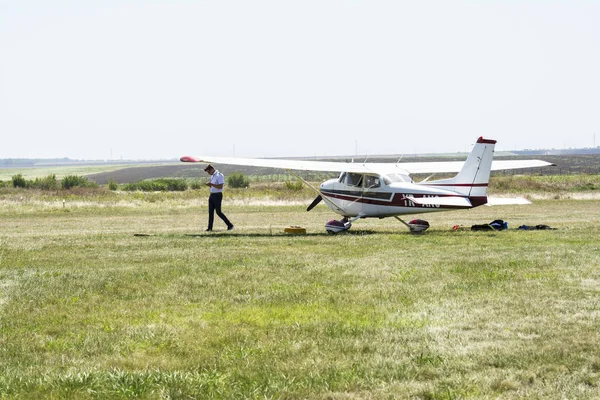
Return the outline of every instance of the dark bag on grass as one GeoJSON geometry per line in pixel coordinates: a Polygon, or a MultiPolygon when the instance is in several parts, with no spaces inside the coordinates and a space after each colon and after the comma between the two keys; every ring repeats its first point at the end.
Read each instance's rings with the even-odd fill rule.
{"type": "Polygon", "coordinates": [[[553,228],[547,225],[541,224],[537,224],[539,225],[531,226],[523,225],[518,228],[520,230],[555,230],[558,228],[553,228]]]}
{"type": "Polygon", "coordinates": [[[470,230],[477,231],[484,231],[499,230],[499,231],[503,230],[508,229],[508,223],[502,220],[494,220],[489,224],[473,225],[470,230]]]}

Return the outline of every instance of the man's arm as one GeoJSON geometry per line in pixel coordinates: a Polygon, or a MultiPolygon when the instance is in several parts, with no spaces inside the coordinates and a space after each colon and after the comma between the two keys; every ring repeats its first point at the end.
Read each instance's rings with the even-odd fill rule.
{"type": "Polygon", "coordinates": [[[207,183],[207,186],[216,188],[217,189],[223,189],[224,185],[224,177],[222,174],[218,174],[218,175],[214,177],[216,179],[213,179],[211,176],[211,179],[212,180],[207,183]],[[214,180],[217,182],[215,183],[213,183],[211,181],[214,180]]]}

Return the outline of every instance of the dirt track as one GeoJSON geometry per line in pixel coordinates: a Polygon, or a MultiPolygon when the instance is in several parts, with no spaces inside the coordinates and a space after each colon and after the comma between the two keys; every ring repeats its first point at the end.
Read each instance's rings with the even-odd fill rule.
{"type": "Polygon", "coordinates": [[[136,182],[147,179],[169,177],[191,178],[196,177],[201,177],[204,173],[203,169],[205,165],[201,164],[196,165],[183,164],[179,165],[146,166],[142,167],[133,167],[107,172],[87,175],[86,178],[101,185],[107,184],[110,179],[120,184],[136,182]]]}
{"type": "MultiPolygon", "coordinates": [[[[120,184],[137,182],[142,180],[160,178],[206,178],[208,177],[203,170],[206,164],[178,164],[174,165],[162,165],[150,166],[130,167],[108,172],[85,175],[89,180],[101,185],[107,184],[110,179],[120,184]]],[[[227,176],[232,172],[241,172],[247,175],[256,174],[260,175],[277,174],[286,174],[284,170],[249,167],[220,165],[216,167],[227,176]]]]}

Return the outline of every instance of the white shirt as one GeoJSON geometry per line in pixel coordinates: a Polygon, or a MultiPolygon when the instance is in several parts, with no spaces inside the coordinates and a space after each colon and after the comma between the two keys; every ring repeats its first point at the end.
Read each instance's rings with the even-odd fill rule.
{"type": "MultiPolygon", "coordinates": [[[[211,174],[210,183],[213,184],[218,185],[223,184],[224,186],[224,175],[217,170],[216,169],[212,176],[211,174]]],[[[219,193],[223,192],[223,188],[219,189],[212,186],[210,188],[210,192],[213,193],[219,193]]]]}

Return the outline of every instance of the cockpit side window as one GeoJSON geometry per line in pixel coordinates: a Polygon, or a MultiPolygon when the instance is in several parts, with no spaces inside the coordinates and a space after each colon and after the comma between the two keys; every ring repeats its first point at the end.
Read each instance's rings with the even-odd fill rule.
{"type": "Polygon", "coordinates": [[[362,182],[363,175],[362,174],[354,173],[347,173],[346,176],[346,181],[345,183],[350,186],[361,186],[362,182]]]}
{"type": "Polygon", "coordinates": [[[364,181],[365,183],[365,188],[377,188],[381,186],[380,178],[377,176],[369,175],[365,175],[364,181]]]}

